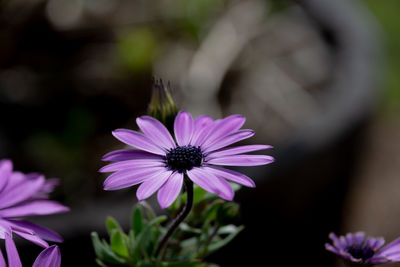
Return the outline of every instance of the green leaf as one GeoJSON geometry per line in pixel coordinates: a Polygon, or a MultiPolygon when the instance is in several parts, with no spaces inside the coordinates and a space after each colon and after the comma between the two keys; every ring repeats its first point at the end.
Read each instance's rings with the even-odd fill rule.
{"type": "Polygon", "coordinates": [[[149,220],[153,220],[155,217],[156,216],[151,206],[145,201],[142,201],[137,204],[138,205],[139,205],[145,210],[147,217],[149,220]]]}
{"type": "Polygon", "coordinates": [[[201,229],[195,228],[190,226],[186,223],[182,222],[179,226],[179,228],[183,231],[190,233],[197,234],[201,234],[201,229]]]}
{"type": "Polygon", "coordinates": [[[114,264],[125,264],[126,260],[122,258],[121,258],[112,251],[111,247],[107,246],[107,242],[101,242],[96,232],[92,232],[91,234],[93,246],[94,246],[96,256],[102,261],[107,262],[114,264]]]}
{"type": "Polygon", "coordinates": [[[197,253],[197,249],[199,245],[199,241],[197,237],[191,237],[180,242],[180,246],[182,250],[181,252],[181,256],[185,259],[194,259],[197,253]]]}
{"type": "Polygon", "coordinates": [[[218,233],[220,235],[226,234],[230,234],[235,232],[238,231],[238,226],[236,226],[232,224],[228,225],[227,225],[219,228],[218,233]]]}
{"type": "Polygon", "coordinates": [[[96,263],[101,267],[109,267],[107,265],[103,263],[100,259],[96,259],[96,263]]]}
{"type": "Polygon", "coordinates": [[[157,267],[159,266],[152,263],[146,262],[140,262],[136,265],[134,266],[139,267],[157,267]]]}
{"type": "Polygon", "coordinates": [[[135,236],[139,236],[137,235],[142,231],[143,227],[143,217],[142,208],[140,205],[136,205],[132,213],[132,229],[135,236]]]}
{"type": "Polygon", "coordinates": [[[192,261],[188,261],[176,262],[164,262],[160,264],[160,267],[202,267],[205,265],[201,262],[196,260],[192,261]]]}
{"type": "Polygon", "coordinates": [[[157,242],[157,240],[152,238],[152,234],[155,232],[152,232],[152,228],[158,228],[158,225],[166,220],[168,218],[165,216],[159,216],[152,220],[144,226],[143,230],[139,234],[136,239],[136,243],[135,254],[137,258],[142,253],[143,253],[145,257],[150,257],[152,253],[155,246],[155,244],[151,244],[157,242]]]}
{"type": "Polygon", "coordinates": [[[216,218],[218,209],[224,204],[224,201],[220,200],[215,200],[217,201],[212,202],[205,212],[204,213],[202,217],[203,217],[204,224],[208,223],[209,222],[214,221],[216,218]]]}
{"type": "Polygon", "coordinates": [[[120,256],[127,258],[129,255],[128,249],[125,244],[123,235],[118,229],[114,229],[111,235],[110,241],[112,250],[115,253],[120,256]]]}
{"type": "Polygon", "coordinates": [[[230,234],[225,238],[216,242],[212,242],[208,248],[208,252],[211,253],[212,253],[218,250],[226,245],[234,239],[244,228],[244,226],[241,226],[237,227],[236,231],[230,234]]]}
{"type": "Polygon", "coordinates": [[[108,216],[106,220],[106,227],[109,235],[111,236],[112,233],[114,229],[122,230],[122,229],[119,224],[113,217],[109,216],[108,216]]]}

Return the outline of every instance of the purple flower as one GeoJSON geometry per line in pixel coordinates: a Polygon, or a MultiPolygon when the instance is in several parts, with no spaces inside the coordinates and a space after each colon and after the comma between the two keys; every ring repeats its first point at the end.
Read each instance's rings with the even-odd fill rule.
{"type": "Polygon", "coordinates": [[[364,266],[371,266],[377,264],[391,263],[400,261],[400,237],[384,247],[383,246],[385,242],[383,238],[378,238],[366,237],[365,233],[361,232],[349,233],[345,236],[337,237],[333,232],[329,236],[333,243],[333,245],[326,243],[325,248],[352,263],[355,265],[364,266]]]}
{"type": "Polygon", "coordinates": [[[232,147],[227,146],[255,135],[252,130],[240,130],[246,119],[240,115],[234,115],[215,121],[210,117],[202,115],[193,120],[189,113],[181,111],[174,120],[174,139],[164,125],[152,117],[144,116],[137,118],[136,122],[143,133],[125,129],[118,129],[113,131],[113,135],[122,142],[137,149],[124,149],[111,152],[104,156],[102,160],[115,162],[102,168],[99,172],[114,172],[104,181],[104,190],[115,190],[141,184],[136,192],[139,200],[146,199],[158,190],[158,200],[162,209],[171,205],[180,193],[185,175],[202,188],[227,200],[233,200],[234,193],[231,186],[226,180],[250,187],[255,187],[254,182],[248,177],[238,172],[219,167],[217,165],[228,166],[252,166],[268,164],[273,162],[273,157],[265,155],[246,155],[242,153],[272,148],[266,145],[252,145],[232,147]]]}
{"type": "Polygon", "coordinates": [[[47,248],[41,252],[35,261],[32,267],[59,267],[61,264],[61,254],[59,249],[58,246],[54,245],[47,248]]]}
{"type": "MultiPolygon", "coordinates": [[[[63,242],[61,236],[50,230],[21,219],[26,216],[41,215],[51,214],[68,211],[68,208],[54,201],[48,200],[48,195],[57,184],[55,179],[45,180],[44,176],[36,173],[28,174],[13,171],[12,162],[8,160],[0,160],[0,239],[5,239],[8,262],[8,266],[22,266],[13,239],[14,234],[19,236],[27,240],[44,248],[50,247],[45,240],[55,242],[63,242]]],[[[5,261],[1,255],[0,263],[5,261]]]]}

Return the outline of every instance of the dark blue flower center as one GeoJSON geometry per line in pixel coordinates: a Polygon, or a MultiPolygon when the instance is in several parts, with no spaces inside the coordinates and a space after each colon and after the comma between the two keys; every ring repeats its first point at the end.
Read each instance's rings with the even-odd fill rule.
{"type": "Polygon", "coordinates": [[[170,150],[166,155],[167,166],[170,170],[177,171],[181,173],[186,172],[184,171],[190,170],[194,167],[198,167],[201,166],[203,159],[203,155],[199,147],[196,147],[189,145],[185,146],[179,146],[175,148],[170,150]]]}
{"type": "Polygon", "coordinates": [[[356,259],[361,259],[363,263],[364,262],[369,259],[375,254],[376,250],[371,248],[367,246],[352,246],[347,249],[347,251],[356,259]]]}

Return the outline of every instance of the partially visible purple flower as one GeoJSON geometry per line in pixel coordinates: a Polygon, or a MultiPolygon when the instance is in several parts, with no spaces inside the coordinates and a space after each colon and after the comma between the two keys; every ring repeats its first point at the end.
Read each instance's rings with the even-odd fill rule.
{"type": "Polygon", "coordinates": [[[61,254],[59,249],[58,246],[54,245],[47,248],[41,252],[35,261],[32,267],[59,267],[61,264],[61,254]]]}
{"type": "MultiPolygon", "coordinates": [[[[52,245],[41,252],[36,259],[32,267],[59,267],[61,264],[61,254],[59,249],[57,245],[52,245]]],[[[8,267],[23,267],[21,262],[15,245],[11,237],[7,234],[6,241],[6,247],[8,259],[8,267]]],[[[0,267],[7,267],[6,262],[0,250],[0,267]]]]}
{"type": "Polygon", "coordinates": [[[240,115],[234,115],[218,120],[202,115],[193,120],[189,113],[181,111],[176,117],[174,123],[174,139],[163,124],[151,116],[144,116],[137,118],[136,122],[143,133],[125,129],[118,129],[113,131],[113,135],[122,142],[137,149],[124,149],[111,152],[104,156],[103,160],[116,162],[102,168],[99,172],[114,172],[104,181],[104,190],[115,190],[141,184],[136,192],[139,200],[146,199],[158,190],[158,200],[162,209],[171,205],[180,193],[185,174],[195,183],[207,191],[216,194],[225,200],[233,200],[234,192],[227,180],[249,187],[255,187],[254,182],[247,176],[238,172],[219,167],[220,166],[254,166],[268,164],[274,160],[271,156],[263,155],[248,155],[244,153],[272,148],[267,145],[252,145],[232,147],[226,147],[255,135],[253,130],[241,129],[246,119],[240,115]]]}
{"type": "MultiPolygon", "coordinates": [[[[13,240],[13,234],[17,235],[27,240],[44,248],[48,248],[49,244],[44,240],[55,242],[63,242],[62,237],[55,232],[22,219],[27,216],[44,215],[69,211],[69,208],[54,201],[48,200],[48,195],[57,184],[55,180],[51,179],[46,181],[43,175],[35,173],[29,174],[13,171],[12,161],[7,160],[0,160],[0,239],[5,239],[8,262],[8,266],[21,266],[20,259],[13,240]]],[[[5,260],[0,257],[0,266],[6,266],[1,264],[5,260]]]]}
{"type": "Polygon", "coordinates": [[[326,243],[325,248],[329,251],[356,265],[363,266],[370,266],[378,264],[391,263],[400,261],[400,238],[397,239],[385,246],[383,246],[385,242],[383,238],[366,237],[365,233],[361,232],[349,233],[345,236],[338,237],[332,232],[329,236],[333,243],[333,244],[326,243]]]}

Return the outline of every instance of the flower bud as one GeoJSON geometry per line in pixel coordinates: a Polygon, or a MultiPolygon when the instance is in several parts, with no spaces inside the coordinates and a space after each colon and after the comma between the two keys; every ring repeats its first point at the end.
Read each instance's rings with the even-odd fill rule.
{"type": "Polygon", "coordinates": [[[148,111],[149,115],[157,119],[161,122],[171,131],[173,130],[173,126],[174,120],[178,112],[178,110],[172,98],[170,91],[171,91],[170,83],[169,81],[166,87],[161,79],[157,80],[158,79],[153,78],[153,82],[152,95],[148,111]]]}

